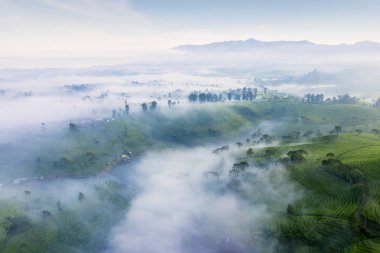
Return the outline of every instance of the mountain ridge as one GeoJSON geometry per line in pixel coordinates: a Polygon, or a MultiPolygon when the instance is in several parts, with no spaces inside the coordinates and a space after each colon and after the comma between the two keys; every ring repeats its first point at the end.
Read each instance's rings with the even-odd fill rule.
{"type": "Polygon", "coordinates": [[[314,49],[335,49],[342,50],[342,49],[379,50],[380,52],[380,43],[375,42],[366,40],[357,42],[352,44],[339,44],[335,45],[315,43],[307,40],[291,41],[286,40],[272,41],[264,41],[252,38],[245,40],[233,40],[218,42],[214,42],[206,44],[198,44],[200,45],[192,44],[181,45],[171,48],[175,50],[186,51],[221,51],[219,50],[227,51],[235,51],[255,49],[287,49],[291,48],[314,49]]]}

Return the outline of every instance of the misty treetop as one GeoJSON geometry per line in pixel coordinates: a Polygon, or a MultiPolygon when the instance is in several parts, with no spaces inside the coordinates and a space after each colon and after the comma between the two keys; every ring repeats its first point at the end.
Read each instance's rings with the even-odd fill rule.
{"type": "Polygon", "coordinates": [[[311,104],[320,104],[324,103],[329,104],[355,104],[359,102],[361,100],[357,97],[353,96],[351,96],[348,94],[341,95],[325,98],[324,94],[319,94],[307,93],[309,94],[305,94],[303,101],[306,103],[311,104]]]}
{"type": "Polygon", "coordinates": [[[245,87],[241,89],[240,89],[225,91],[220,93],[204,92],[198,92],[194,91],[188,96],[188,100],[191,102],[197,102],[201,103],[208,102],[212,102],[233,101],[253,101],[256,99],[258,92],[258,88],[253,88],[245,87]]]}

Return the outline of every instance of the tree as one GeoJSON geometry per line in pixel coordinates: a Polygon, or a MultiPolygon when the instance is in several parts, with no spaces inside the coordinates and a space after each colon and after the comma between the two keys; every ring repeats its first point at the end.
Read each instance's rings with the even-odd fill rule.
{"type": "Polygon", "coordinates": [[[357,200],[362,201],[365,195],[368,190],[365,184],[361,183],[357,183],[352,186],[352,191],[357,200]]]}
{"type": "Polygon", "coordinates": [[[328,166],[333,167],[333,166],[338,167],[342,165],[343,165],[342,161],[338,159],[333,158],[329,158],[326,160],[322,160],[321,164],[324,166],[328,166]]]}
{"type": "Polygon", "coordinates": [[[156,101],[152,101],[150,105],[150,110],[152,111],[156,110],[157,106],[157,102],[156,101]]]}
{"type": "Polygon", "coordinates": [[[371,132],[376,135],[378,135],[380,132],[378,129],[372,129],[371,132]]]}
{"type": "Polygon", "coordinates": [[[125,104],[125,114],[128,115],[130,110],[130,108],[128,104],[125,104]]]}
{"type": "Polygon", "coordinates": [[[188,99],[189,101],[195,103],[193,102],[197,102],[198,98],[198,94],[196,92],[192,92],[188,97],[188,99]]]}
{"type": "Polygon", "coordinates": [[[354,170],[350,170],[347,175],[347,179],[349,180],[351,184],[355,184],[361,182],[362,182],[364,177],[362,172],[356,169],[352,169],[354,170]]]}
{"type": "Polygon", "coordinates": [[[58,211],[62,211],[62,205],[60,201],[58,200],[56,204],[57,206],[58,211]]]}
{"type": "Polygon", "coordinates": [[[78,130],[78,126],[75,124],[70,122],[69,125],[70,132],[71,131],[77,131],[78,130]]]}
{"type": "Polygon", "coordinates": [[[244,161],[242,161],[238,164],[238,168],[239,172],[244,173],[245,171],[249,166],[248,162],[244,161]]]}
{"type": "Polygon", "coordinates": [[[254,152],[252,148],[249,148],[246,153],[248,155],[246,156],[250,156],[249,157],[254,155],[254,152]]]}
{"type": "Polygon", "coordinates": [[[295,213],[295,209],[293,205],[289,204],[288,203],[287,210],[287,214],[290,215],[294,215],[295,213]]]}
{"type": "Polygon", "coordinates": [[[81,192],[79,192],[78,196],[78,200],[81,201],[83,201],[85,197],[83,193],[81,192]]]}
{"type": "Polygon", "coordinates": [[[270,135],[266,134],[262,135],[262,137],[260,138],[260,142],[265,142],[263,143],[270,144],[272,141],[272,137],[270,135]]]}
{"type": "Polygon", "coordinates": [[[303,134],[303,137],[307,138],[312,136],[314,133],[314,131],[310,130],[306,132],[303,134]]]}
{"type": "Polygon", "coordinates": [[[307,153],[306,151],[302,149],[297,149],[299,150],[292,150],[287,152],[287,154],[291,162],[297,162],[295,163],[301,162],[305,160],[304,155],[307,155],[307,153]]]}
{"type": "Polygon", "coordinates": [[[361,129],[357,129],[354,131],[358,134],[356,135],[360,135],[362,132],[362,130],[361,129]]]}
{"type": "Polygon", "coordinates": [[[142,103],[144,104],[141,104],[143,112],[147,112],[148,111],[148,107],[146,103],[142,103]]]}
{"type": "Polygon", "coordinates": [[[240,149],[243,145],[241,142],[237,142],[236,144],[240,149]]]}
{"type": "Polygon", "coordinates": [[[52,216],[51,212],[47,211],[48,210],[44,210],[41,212],[44,219],[45,219],[52,216]]]}
{"type": "MultiPolygon", "coordinates": [[[[87,151],[86,156],[89,161],[94,161],[96,158],[95,154],[92,152],[88,152],[87,151]]],[[[66,157],[65,159],[67,159],[66,157]]]]}
{"type": "Polygon", "coordinates": [[[229,172],[229,175],[233,177],[235,177],[239,175],[239,173],[238,169],[234,166],[229,172]]]}
{"type": "Polygon", "coordinates": [[[235,177],[241,174],[244,174],[246,169],[250,166],[249,165],[246,161],[242,161],[239,163],[235,163],[232,168],[229,172],[230,176],[235,177]]]}
{"type": "Polygon", "coordinates": [[[337,133],[337,134],[342,132],[342,127],[340,126],[335,126],[334,129],[335,133],[337,133]]]}

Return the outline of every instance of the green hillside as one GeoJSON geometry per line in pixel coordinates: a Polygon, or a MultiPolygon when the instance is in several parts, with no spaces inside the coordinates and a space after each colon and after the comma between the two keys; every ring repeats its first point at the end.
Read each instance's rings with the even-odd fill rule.
{"type": "Polygon", "coordinates": [[[338,135],[330,141],[322,143],[317,141],[304,144],[281,145],[276,147],[265,148],[257,152],[256,157],[247,157],[247,159],[261,161],[261,156],[267,150],[272,150],[272,159],[284,162],[288,170],[290,178],[299,184],[304,193],[302,198],[293,203],[289,203],[287,210],[268,225],[269,233],[274,233],[286,245],[281,249],[285,252],[378,252],[378,245],[380,233],[380,139],[378,135],[372,133],[354,134],[345,133],[338,135]],[[304,160],[296,162],[288,162],[286,158],[289,151],[301,149],[305,151],[304,160]],[[331,162],[326,165],[326,160],[331,162]]]}
{"type": "MultiPolygon", "coordinates": [[[[285,166],[289,177],[302,193],[301,197],[285,206],[279,206],[276,200],[268,200],[268,211],[276,211],[276,217],[267,224],[263,233],[279,241],[278,252],[377,252],[380,242],[380,142],[379,133],[372,130],[380,128],[380,110],[361,105],[309,105],[302,103],[229,103],[212,106],[207,105],[190,107],[183,111],[155,112],[117,117],[113,119],[93,122],[86,126],[68,126],[52,139],[50,135],[42,135],[20,144],[29,155],[16,166],[4,161],[17,157],[11,150],[4,150],[2,167],[14,169],[20,176],[24,171],[36,176],[62,176],[71,177],[95,175],[101,172],[106,173],[123,162],[123,154],[133,160],[152,150],[177,147],[217,146],[239,142],[241,152],[235,155],[238,162],[265,169],[272,164],[285,166]],[[250,146],[253,153],[246,153],[250,146]]],[[[73,189],[74,202],[66,203],[57,195],[44,200],[41,194],[27,191],[27,186],[13,186],[15,197],[2,200],[0,207],[0,252],[34,252],[38,253],[63,252],[102,252],[107,242],[107,235],[128,209],[133,193],[117,182],[101,180],[80,198],[80,191],[73,189]]],[[[242,197],[249,200],[253,192],[241,192],[242,197]]],[[[240,176],[249,184],[249,177],[249,173],[240,176]]],[[[232,189],[235,184],[228,184],[226,188],[232,189]]]]}

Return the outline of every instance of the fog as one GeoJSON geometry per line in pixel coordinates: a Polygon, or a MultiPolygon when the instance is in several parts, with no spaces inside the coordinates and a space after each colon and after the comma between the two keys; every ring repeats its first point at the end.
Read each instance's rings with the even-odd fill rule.
{"type": "MultiPolygon", "coordinates": [[[[43,150],[50,147],[46,142],[50,138],[61,138],[62,130],[58,131],[62,124],[57,122],[55,129],[28,134],[35,140],[18,143],[17,138],[13,138],[15,152],[22,150],[30,153],[20,155],[18,180],[7,181],[7,171],[2,171],[1,178],[0,195],[1,199],[17,205],[23,212],[16,211],[15,215],[24,215],[32,219],[34,223],[42,222],[41,213],[47,210],[59,224],[64,223],[79,222],[80,226],[91,235],[88,244],[98,248],[104,248],[103,253],[138,252],[174,252],[178,253],[195,252],[276,252],[277,240],[265,233],[265,225],[286,209],[286,205],[303,195],[288,178],[286,170],[281,165],[270,164],[265,167],[257,167],[251,163],[245,174],[235,178],[228,173],[247,147],[240,149],[231,144],[229,151],[218,154],[211,153],[217,147],[212,144],[203,147],[183,148],[163,148],[159,151],[148,151],[131,164],[118,166],[112,173],[93,178],[79,179],[57,178],[53,180],[46,179],[29,180],[34,174],[27,162],[22,164],[21,159],[32,159],[37,153],[38,149],[43,150]],[[123,186],[122,190],[116,190],[116,194],[130,201],[129,207],[120,208],[119,204],[114,203],[114,187],[107,191],[106,199],[102,189],[109,187],[108,180],[116,181],[123,186]],[[94,227],[94,218],[106,220],[109,227],[94,227]],[[85,200],[77,199],[80,193],[84,194],[85,200]],[[102,240],[97,239],[100,233],[102,240]]],[[[270,134],[280,123],[265,121],[258,126],[270,134]]],[[[186,115],[187,107],[180,107],[176,113],[169,113],[172,118],[186,115]]],[[[203,110],[212,110],[213,105],[205,105],[203,110]]],[[[72,245],[69,239],[65,240],[66,245],[72,245]]],[[[264,146],[251,146],[257,150],[264,146]]],[[[75,252],[88,252],[77,248],[75,252]]],[[[2,159],[3,164],[8,159],[2,159]]]]}
{"type": "Polygon", "coordinates": [[[288,179],[286,171],[280,166],[272,166],[268,168],[260,168],[252,167],[247,170],[247,179],[242,179],[242,186],[238,189],[228,186],[231,182],[231,177],[227,174],[235,160],[236,151],[231,151],[222,155],[211,154],[211,148],[194,148],[196,149],[168,150],[148,154],[133,168],[133,172],[128,172],[136,183],[139,191],[124,219],[114,230],[110,245],[112,249],[106,252],[158,252],[176,253],[196,252],[273,252],[277,241],[264,235],[262,229],[266,222],[273,218],[276,213],[283,211],[286,205],[300,196],[288,179]],[[217,172],[218,176],[212,175],[207,172],[217,172]]]}
{"type": "MultiPolygon", "coordinates": [[[[56,68],[38,68],[34,65],[22,68],[7,65],[0,72],[0,196],[1,200],[15,205],[15,213],[31,218],[35,223],[42,222],[41,212],[48,210],[59,224],[74,220],[91,238],[71,244],[77,237],[76,233],[61,242],[66,246],[74,248],[73,252],[89,252],[92,248],[105,253],[178,253],[277,252],[279,243],[267,233],[266,227],[273,219],[286,212],[286,206],[301,197],[302,193],[288,175],[286,169],[276,162],[258,166],[251,160],[244,175],[231,176],[229,172],[235,163],[246,159],[245,153],[248,147],[258,150],[266,146],[262,144],[245,144],[240,150],[234,143],[241,140],[231,139],[224,143],[230,133],[225,133],[204,144],[180,138],[182,134],[192,135],[191,131],[177,133],[176,138],[167,140],[163,137],[133,135],[136,128],[156,128],[180,117],[189,119],[166,131],[173,131],[194,120],[193,110],[209,112],[228,102],[204,104],[190,104],[187,96],[194,91],[217,93],[245,87],[266,88],[301,97],[306,93],[324,93],[326,97],[347,93],[358,96],[365,101],[376,99],[379,93],[380,71],[376,56],[363,55],[353,61],[351,55],[324,55],[282,52],[270,54],[261,52],[245,55],[240,52],[223,54],[207,53],[202,55],[182,52],[171,55],[164,59],[155,56],[132,63],[126,63],[120,59],[108,62],[86,61],[75,66],[68,61],[61,65],[56,61],[56,68]],[[138,126],[132,130],[125,127],[127,133],[132,132],[132,141],[127,145],[115,141],[123,131],[106,126],[121,118],[138,126]],[[92,178],[89,174],[71,175],[61,165],[79,166],[75,162],[87,169],[93,165],[106,167],[92,171],[92,178]],[[132,157],[132,162],[118,163],[115,168],[109,165],[137,146],[142,149],[141,156],[132,157]],[[157,112],[166,117],[143,116],[141,104],[158,101],[157,112]],[[91,132],[87,137],[69,129],[69,122],[84,126],[82,133],[91,132]],[[216,154],[211,151],[229,142],[230,150],[216,154]],[[130,107],[129,119],[124,109],[127,103],[130,107]],[[175,107],[168,107],[168,99],[176,102],[175,107]],[[93,153],[102,158],[91,160],[93,153]],[[84,242],[90,248],[79,249],[84,242]],[[66,211],[75,217],[66,218],[66,211]],[[80,193],[84,194],[85,200],[78,197],[80,193]]],[[[246,134],[261,128],[264,133],[271,134],[280,129],[281,122],[275,120],[258,122],[255,129],[250,125],[235,129],[235,135],[245,139],[246,134]]],[[[209,135],[213,132],[206,121],[201,122],[209,135]]],[[[70,227],[66,231],[76,231],[70,227]]],[[[40,66],[52,66],[45,63],[40,66]]]]}
{"type": "MultiPolygon", "coordinates": [[[[274,90],[286,93],[290,91],[294,95],[302,96],[307,93],[323,93],[328,97],[349,93],[369,101],[377,99],[380,68],[378,63],[373,62],[349,64],[344,62],[336,63],[306,63],[302,65],[283,62],[275,63],[271,61],[257,63],[251,65],[245,62],[241,67],[228,64],[224,66],[212,66],[205,67],[188,65],[183,62],[176,67],[163,65],[159,67],[152,65],[120,65],[84,68],[54,69],[16,69],[0,70],[0,114],[2,121],[0,128],[0,139],[6,139],[12,135],[18,135],[22,132],[41,129],[41,123],[66,122],[88,118],[96,119],[109,117],[113,110],[122,111],[126,100],[130,106],[132,112],[141,112],[141,103],[156,100],[161,108],[167,107],[167,100],[180,101],[183,105],[187,103],[187,95],[193,91],[206,91],[219,92],[243,87],[263,85],[274,90]],[[297,82],[298,79],[315,70],[319,71],[320,78],[308,80],[307,82],[297,82]]],[[[227,55],[221,62],[229,62],[227,55]]]]}

